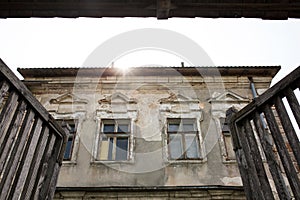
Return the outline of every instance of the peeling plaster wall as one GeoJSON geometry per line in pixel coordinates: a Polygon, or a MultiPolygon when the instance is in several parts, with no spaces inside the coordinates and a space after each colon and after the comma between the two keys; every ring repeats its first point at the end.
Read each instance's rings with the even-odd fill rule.
{"type": "MultiPolygon", "coordinates": [[[[44,106],[56,117],[70,117],[78,118],[80,122],[77,132],[76,148],[73,152],[74,159],[63,163],[58,180],[58,187],[90,187],[113,186],[162,186],[213,185],[238,186],[242,184],[236,162],[224,162],[222,155],[223,148],[220,139],[220,129],[213,117],[215,112],[225,116],[226,109],[233,105],[240,109],[248,103],[244,101],[251,101],[252,97],[247,77],[235,76],[222,77],[222,80],[212,77],[203,78],[199,77],[173,77],[155,76],[117,77],[111,76],[98,78],[82,78],[79,83],[74,84],[74,78],[70,77],[56,78],[43,78],[43,84],[27,85],[44,106]],[[132,159],[124,162],[94,162],[93,155],[97,133],[100,129],[96,116],[104,112],[108,115],[126,116],[129,112],[136,112],[136,119],[133,123],[132,159]],[[186,116],[195,117],[192,111],[196,109],[195,113],[201,113],[201,120],[199,117],[199,127],[203,141],[203,159],[192,161],[168,161],[164,145],[164,133],[165,125],[163,113],[169,112],[169,116],[186,116]],[[235,94],[243,99],[217,99],[218,95],[224,94],[227,90],[235,94]],[[115,94],[122,94],[120,102],[114,106],[109,99],[115,94]],[[59,99],[63,94],[73,94],[73,97],[69,96],[59,99]],[[171,103],[173,98],[180,103],[175,104],[171,103]],[[164,104],[161,99],[170,99],[164,104]],[[179,95],[186,98],[181,100],[179,95]],[[190,101],[193,103],[185,103],[190,101]]],[[[255,77],[254,81],[258,90],[263,91],[270,86],[271,77],[255,77]]],[[[31,78],[37,82],[42,79],[36,78],[31,78]]]]}

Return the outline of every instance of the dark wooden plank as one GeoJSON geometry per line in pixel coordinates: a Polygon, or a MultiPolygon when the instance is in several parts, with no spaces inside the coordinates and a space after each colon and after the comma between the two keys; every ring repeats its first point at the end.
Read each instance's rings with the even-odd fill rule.
{"type": "Polygon", "coordinates": [[[45,108],[44,108],[32,94],[29,90],[14,74],[4,62],[0,59],[0,73],[2,73],[7,79],[14,88],[26,99],[36,112],[40,114],[42,118],[46,121],[48,121],[48,117],[49,115],[45,108]]]}
{"type": "MultiPolygon", "coordinates": [[[[68,138],[68,132],[65,131],[56,121],[51,115],[49,115],[48,126],[49,130],[50,129],[54,131],[52,133],[56,135],[58,138],[62,138],[63,141],[66,141],[62,144],[65,145],[66,145],[68,138]]],[[[61,152],[59,156],[58,155],[59,159],[58,157],[59,162],[62,162],[64,156],[64,152],[61,152]]]]}
{"type": "Polygon", "coordinates": [[[293,152],[299,166],[300,168],[300,149],[299,140],[295,131],[293,127],[292,123],[286,110],[282,100],[280,97],[276,97],[275,100],[276,109],[282,125],[288,140],[293,152]]]}
{"type": "Polygon", "coordinates": [[[284,199],[288,200],[291,199],[288,189],[285,184],[284,179],[281,172],[280,166],[276,158],[275,157],[273,150],[273,141],[268,132],[265,130],[261,121],[261,115],[257,112],[256,111],[253,120],[254,123],[264,152],[270,170],[269,170],[273,178],[275,185],[276,189],[280,199],[284,199]]]}
{"type": "Polygon", "coordinates": [[[49,159],[47,164],[48,164],[47,172],[44,179],[43,185],[39,193],[39,199],[43,199],[48,196],[49,192],[50,193],[55,191],[50,191],[50,187],[53,181],[52,178],[53,176],[57,176],[55,169],[55,165],[57,164],[57,156],[60,152],[60,148],[62,144],[62,142],[61,138],[56,138],[55,141],[54,147],[52,151],[50,159],[49,159]]]}
{"type": "Polygon", "coordinates": [[[2,180],[1,178],[0,188],[2,188],[2,191],[0,195],[0,199],[5,199],[5,198],[9,191],[11,184],[12,181],[14,177],[18,177],[16,179],[19,177],[19,173],[17,172],[16,171],[19,164],[19,161],[23,153],[27,139],[29,142],[31,139],[30,135],[31,129],[34,119],[34,115],[33,111],[28,110],[26,114],[24,121],[24,122],[21,128],[20,133],[16,142],[19,145],[15,145],[13,150],[9,161],[10,165],[7,165],[6,170],[3,175],[2,180]]]}
{"type": "Polygon", "coordinates": [[[235,152],[236,158],[241,176],[244,188],[245,188],[245,193],[246,197],[250,198],[252,194],[251,189],[250,178],[247,168],[248,170],[248,165],[245,156],[245,154],[242,148],[241,147],[238,136],[237,136],[239,132],[237,127],[238,127],[235,121],[231,121],[230,126],[233,143],[234,150],[235,152]]]}
{"type": "Polygon", "coordinates": [[[247,131],[246,134],[247,139],[249,143],[250,149],[250,153],[252,156],[253,160],[255,164],[254,165],[256,169],[257,174],[260,184],[260,188],[263,192],[261,193],[263,194],[265,199],[272,200],[274,199],[272,192],[271,187],[269,183],[268,178],[266,174],[265,170],[257,142],[256,141],[252,127],[249,121],[247,120],[245,120],[244,126],[247,131]]]}
{"type": "Polygon", "coordinates": [[[19,168],[20,172],[20,173],[19,177],[17,181],[13,181],[17,184],[14,185],[16,186],[12,188],[15,190],[11,190],[10,195],[11,197],[12,195],[12,199],[19,199],[24,187],[25,181],[29,172],[30,166],[34,156],[35,149],[36,149],[39,137],[42,130],[42,120],[38,118],[38,119],[34,120],[36,121],[34,128],[33,126],[33,131],[31,134],[32,136],[31,141],[26,143],[26,145],[27,151],[25,155],[23,155],[23,161],[19,168]]]}
{"type": "Polygon", "coordinates": [[[7,130],[13,117],[14,113],[17,108],[18,104],[18,95],[14,92],[12,92],[9,97],[0,115],[0,146],[5,145],[3,142],[6,135],[7,130]]]}
{"type": "Polygon", "coordinates": [[[1,187],[0,199],[32,199],[31,197],[44,200],[47,196],[51,198],[53,197],[55,186],[57,180],[59,167],[63,159],[63,154],[62,150],[66,143],[67,139],[67,135],[64,131],[49,114],[46,110],[36,99],[27,88],[0,59],[0,104],[1,108],[0,119],[0,168],[3,168],[0,175],[0,189],[1,187]],[[3,107],[3,100],[6,96],[8,91],[10,91],[8,98],[3,107]],[[49,130],[51,130],[51,139],[47,140],[49,130]],[[35,191],[43,192],[44,196],[40,194],[36,195],[35,191]],[[25,112],[25,105],[31,109],[25,112]]]}
{"type": "Polygon", "coordinates": [[[49,186],[48,193],[46,199],[48,200],[52,200],[54,196],[55,191],[57,183],[58,177],[59,172],[61,165],[58,164],[60,163],[55,163],[54,169],[53,172],[54,176],[51,177],[50,185],[49,186]]]}
{"type": "Polygon", "coordinates": [[[241,145],[239,141],[239,137],[237,131],[236,121],[233,121],[232,118],[238,111],[238,110],[232,107],[226,111],[226,114],[230,125],[230,129],[233,134],[231,136],[233,144],[234,149],[241,149],[241,145]]]}
{"type": "Polygon", "coordinates": [[[270,106],[266,106],[264,109],[264,113],[266,117],[270,130],[274,139],[275,144],[279,155],[283,164],[284,169],[288,179],[295,198],[300,200],[300,189],[299,191],[300,186],[300,182],[293,164],[288,151],[287,151],[286,147],[275,118],[270,106]]]}
{"type": "Polygon", "coordinates": [[[43,184],[45,181],[48,170],[49,165],[48,163],[52,153],[54,146],[56,138],[57,137],[53,134],[50,134],[49,137],[50,137],[47,142],[47,144],[45,148],[45,153],[44,151],[43,157],[41,161],[41,164],[37,173],[37,176],[38,178],[35,183],[32,191],[31,198],[32,199],[38,200],[41,195],[40,194],[43,184]]]}
{"type": "Polygon", "coordinates": [[[240,161],[239,162],[239,166],[241,166],[245,172],[242,177],[243,182],[245,190],[246,191],[248,191],[247,195],[247,199],[265,199],[263,194],[262,191],[257,189],[257,188],[261,188],[261,186],[257,173],[253,157],[252,158],[249,141],[247,140],[246,135],[248,130],[246,130],[245,126],[239,126],[241,125],[237,126],[238,129],[237,134],[239,135],[240,141],[241,146],[243,151],[240,151],[241,155],[237,156],[242,156],[240,161]],[[245,186],[244,181],[246,181],[246,185],[245,186]]]}
{"type": "Polygon", "coordinates": [[[34,156],[34,160],[32,162],[25,184],[26,188],[23,191],[20,199],[24,200],[27,199],[29,200],[31,195],[32,190],[34,186],[34,184],[37,178],[37,172],[41,163],[42,157],[45,151],[46,144],[49,137],[49,130],[46,126],[45,128],[44,126],[42,135],[40,137],[39,142],[36,149],[34,156]]]}
{"type": "Polygon", "coordinates": [[[15,113],[10,126],[4,138],[3,143],[6,145],[1,145],[0,148],[0,173],[1,173],[3,169],[8,157],[10,156],[11,151],[13,148],[14,144],[17,139],[16,137],[22,122],[23,116],[25,113],[27,104],[26,106],[26,104],[23,100],[18,106],[15,113]]]}
{"type": "Polygon", "coordinates": [[[9,84],[5,81],[3,80],[0,85],[0,106],[1,106],[5,96],[6,96],[9,89],[9,84]]]}
{"type": "MultiPolygon", "coordinates": [[[[32,94],[29,90],[14,74],[4,62],[0,59],[0,74],[3,74],[16,91],[27,101],[28,101],[28,104],[32,106],[33,110],[34,110],[42,117],[44,121],[49,121],[49,129],[51,126],[51,128],[56,131],[54,133],[59,135],[61,137],[65,138],[67,137],[62,129],[55,121],[47,111],[41,104],[32,94]]],[[[1,122],[1,117],[0,120],[1,122]]],[[[1,135],[1,130],[0,133],[1,135]]]]}
{"type": "Polygon", "coordinates": [[[293,113],[299,127],[300,127],[300,106],[298,101],[292,89],[291,88],[287,88],[285,91],[286,97],[290,106],[291,109],[293,113]]]}
{"type": "Polygon", "coordinates": [[[252,102],[242,109],[235,115],[234,115],[232,120],[238,122],[238,119],[242,119],[243,117],[248,115],[254,112],[256,108],[257,108],[265,104],[269,101],[272,100],[273,96],[280,93],[286,89],[289,85],[293,85],[293,83],[297,82],[300,78],[300,67],[298,67],[292,72],[276,84],[269,89],[267,91],[257,98],[252,102]]]}

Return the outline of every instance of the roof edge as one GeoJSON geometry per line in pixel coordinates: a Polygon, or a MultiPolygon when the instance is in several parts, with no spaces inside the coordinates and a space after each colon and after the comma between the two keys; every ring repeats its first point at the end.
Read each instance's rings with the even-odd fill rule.
{"type": "Polygon", "coordinates": [[[25,78],[52,77],[65,77],[88,76],[92,77],[111,76],[176,76],[180,75],[187,76],[219,76],[217,75],[226,76],[236,75],[243,76],[269,76],[274,77],[278,72],[281,68],[281,66],[231,66],[203,67],[196,66],[194,67],[135,67],[124,70],[120,68],[102,68],[92,67],[88,68],[84,67],[60,68],[17,68],[18,72],[25,78]]]}
{"type": "Polygon", "coordinates": [[[85,191],[96,192],[121,191],[135,192],[146,191],[177,191],[182,190],[180,191],[187,190],[234,190],[238,190],[242,191],[244,190],[242,186],[232,186],[212,185],[204,185],[202,186],[122,186],[92,187],[56,187],[56,191],[58,192],[63,191],[85,191]]]}

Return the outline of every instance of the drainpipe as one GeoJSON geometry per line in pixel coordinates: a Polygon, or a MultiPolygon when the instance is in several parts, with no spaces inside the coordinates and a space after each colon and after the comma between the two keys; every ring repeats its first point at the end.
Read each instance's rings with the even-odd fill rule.
{"type": "MultiPolygon", "coordinates": [[[[254,99],[258,97],[258,95],[256,91],[255,85],[253,81],[253,78],[252,77],[248,77],[248,78],[250,82],[250,86],[252,93],[254,99]]],[[[264,129],[268,128],[267,127],[267,126],[266,124],[263,116],[261,112],[260,117],[260,119],[262,123],[264,129]]]]}

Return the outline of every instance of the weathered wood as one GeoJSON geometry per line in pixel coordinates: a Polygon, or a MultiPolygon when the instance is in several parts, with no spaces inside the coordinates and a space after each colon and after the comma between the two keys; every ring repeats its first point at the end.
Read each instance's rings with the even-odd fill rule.
{"type": "Polygon", "coordinates": [[[246,116],[251,115],[251,113],[255,112],[257,108],[259,108],[265,104],[273,99],[273,97],[279,94],[287,88],[292,85],[300,79],[299,75],[300,73],[300,67],[298,67],[292,72],[268,90],[245,107],[232,117],[232,121],[237,121],[245,117],[246,116]]]}
{"type": "Polygon", "coordinates": [[[276,97],[275,100],[276,109],[282,125],[288,140],[295,157],[299,166],[300,166],[300,149],[299,140],[295,131],[293,127],[292,123],[286,110],[282,100],[280,97],[276,97]]]}
{"type": "MultiPolygon", "coordinates": [[[[230,125],[231,131],[233,144],[233,148],[235,152],[236,156],[236,158],[243,183],[244,188],[246,188],[245,191],[246,198],[247,197],[251,197],[252,193],[250,178],[249,174],[247,170],[248,169],[247,162],[246,160],[244,151],[241,146],[238,135],[238,126],[236,123],[238,122],[235,122],[231,121],[232,115],[231,115],[227,116],[229,117],[231,122],[231,127],[230,125]]],[[[233,110],[232,114],[236,113],[237,111],[233,109],[233,110]]]]}
{"type": "Polygon", "coordinates": [[[255,138],[254,133],[249,120],[245,120],[244,122],[244,126],[246,131],[246,137],[248,141],[250,147],[250,154],[252,155],[253,161],[254,161],[257,174],[260,184],[258,187],[260,186],[261,190],[264,191],[263,194],[264,198],[269,200],[273,200],[274,198],[272,192],[271,187],[269,183],[268,178],[266,174],[261,156],[258,145],[255,138]]]}
{"type": "MultiPolygon", "coordinates": [[[[68,140],[68,132],[65,131],[56,121],[49,113],[48,125],[49,129],[53,130],[53,132],[52,133],[56,135],[58,138],[62,138],[62,139],[64,142],[63,141],[62,145],[66,145],[66,144],[68,140]]],[[[61,151],[58,157],[58,161],[60,161],[62,162],[64,155],[64,150],[61,150],[61,151]]]]}
{"type": "Polygon", "coordinates": [[[299,4],[295,1],[260,1],[247,0],[241,1],[198,1],[194,0],[182,1],[168,1],[172,2],[172,6],[166,7],[165,5],[163,8],[170,10],[170,13],[163,15],[163,18],[156,13],[162,8],[157,6],[155,0],[146,0],[134,1],[130,0],[122,1],[98,1],[86,0],[84,1],[2,1],[0,3],[0,15],[2,18],[17,17],[65,17],[73,18],[80,17],[96,17],[100,18],[105,17],[156,17],[159,19],[166,19],[172,17],[183,17],[188,18],[195,17],[199,17],[220,18],[218,17],[233,18],[241,17],[250,18],[277,19],[299,18],[299,4]]]}
{"type": "Polygon", "coordinates": [[[6,96],[9,89],[9,84],[4,80],[3,80],[0,85],[0,106],[1,106],[4,100],[5,95],[6,96]]]}
{"type": "Polygon", "coordinates": [[[257,190],[257,188],[261,188],[261,186],[254,163],[253,155],[252,157],[251,153],[250,146],[249,142],[246,137],[247,131],[249,130],[246,130],[245,126],[238,126],[238,132],[240,140],[240,143],[242,147],[244,155],[242,162],[238,164],[242,166],[243,166],[245,171],[248,177],[243,179],[249,179],[249,185],[246,186],[244,185],[245,190],[249,190],[251,194],[248,194],[247,198],[260,199],[265,199],[263,194],[261,190],[257,190]]]}
{"type": "MultiPolygon", "coordinates": [[[[237,149],[241,149],[241,145],[239,141],[239,136],[237,132],[236,133],[237,127],[236,121],[234,124],[233,122],[231,127],[230,125],[231,132],[234,133],[230,135],[233,137],[231,137],[232,139],[234,150],[237,149]]],[[[229,118],[228,121],[231,122],[232,122],[233,113],[234,114],[235,114],[239,111],[235,110],[237,109],[231,108],[232,112],[232,114],[227,116],[229,118]]]]}
{"type": "Polygon", "coordinates": [[[257,112],[255,112],[253,120],[254,123],[264,152],[270,170],[269,170],[273,178],[275,185],[277,191],[280,199],[284,200],[284,199],[288,200],[291,199],[288,189],[285,184],[284,179],[281,172],[280,166],[277,160],[274,155],[273,150],[273,141],[268,132],[263,128],[263,123],[262,125],[260,114],[257,112]]]}
{"type": "MultiPolygon", "coordinates": [[[[51,180],[49,187],[49,191],[55,191],[58,178],[58,176],[53,176],[52,175],[51,180]]],[[[60,164],[56,162],[54,167],[53,174],[58,174],[60,169],[61,165],[58,165],[60,164]]],[[[54,195],[54,193],[48,192],[47,191],[47,195],[46,200],[52,200],[54,195]]]]}
{"type": "Polygon", "coordinates": [[[295,198],[300,200],[300,189],[299,191],[300,186],[300,182],[293,164],[288,151],[286,147],[278,126],[276,122],[276,120],[270,107],[271,106],[266,106],[264,109],[264,113],[266,117],[270,130],[274,139],[275,144],[279,155],[283,164],[284,169],[288,179],[295,198]]]}
{"type": "Polygon", "coordinates": [[[14,92],[12,92],[9,97],[0,115],[0,146],[1,146],[5,145],[4,140],[4,139],[6,136],[6,132],[10,124],[13,117],[14,113],[17,108],[18,104],[18,95],[14,92]]]}
{"type": "Polygon", "coordinates": [[[43,185],[45,182],[46,176],[48,172],[49,167],[49,163],[48,163],[52,153],[54,146],[56,138],[55,135],[49,134],[49,138],[50,137],[47,142],[47,144],[45,148],[45,152],[42,159],[41,163],[43,163],[42,166],[41,164],[37,173],[38,180],[36,181],[34,185],[32,194],[30,199],[33,199],[38,200],[42,189],[43,185]]]}
{"type": "MultiPolygon", "coordinates": [[[[254,162],[256,166],[256,171],[252,171],[257,175],[263,186],[263,182],[270,181],[266,179],[265,174],[260,172],[262,169],[261,160],[256,160],[256,156],[258,155],[258,150],[251,132],[251,126],[243,121],[253,119],[256,130],[259,136],[259,139],[266,157],[269,169],[275,184],[278,195],[280,199],[290,199],[293,197],[296,199],[300,199],[300,182],[293,161],[292,163],[291,154],[287,151],[286,141],[289,144],[292,149],[294,156],[297,161],[299,168],[300,153],[299,140],[283,103],[282,98],[286,97],[293,113],[300,128],[300,107],[293,90],[300,87],[300,67],[299,67],[259,97],[245,107],[232,117],[230,126],[232,133],[232,137],[237,159],[243,182],[247,199],[253,199],[252,190],[251,184],[256,183],[256,177],[254,174],[250,175],[247,172],[247,167],[251,168],[249,162],[254,162]],[[274,103],[284,131],[282,133],[277,124],[279,122],[275,117],[271,108],[274,103]],[[268,126],[272,134],[272,139],[263,123],[263,120],[261,116],[262,111],[268,123],[268,126]],[[239,148],[243,149],[245,153],[244,156],[247,161],[247,165],[240,159],[242,151],[239,148]],[[287,185],[286,185],[284,176],[286,176],[292,191],[289,190],[287,185]],[[243,136],[246,133],[250,134],[246,143],[243,136]],[[251,153],[249,154],[247,150],[248,146],[247,142],[251,145],[251,153]],[[275,143],[278,153],[273,152],[274,142],[275,143]],[[284,172],[281,171],[280,167],[281,163],[284,168],[284,172]],[[280,159],[277,158],[277,154],[279,154],[280,159]],[[287,141],[282,138],[286,137],[287,141]],[[245,129],[250,131],[245,131],[245,129]]],[[[266,188],[257,185],[256,189],[266,193],[266,188]]]]}
{"type": "Polygon", "coordinates": [[[299,103],[292,89],[291,88],[287,88],[285,91],[286,95],[286,97],[290,106],[291,109],[297,122],[299,127],[300,127],[300,108],[299,103]]]}
{"type": "Polygon", "coordinates": [[[34,186],[35,182],[37,178],[37,174],[39,167],[41,163],[42,157],[45,151],[46,144],[49,137],[49,129],[46,127],[44,127],[43,133],[41,138],[39,139],[39,143],[36,149],[36,151],[34,155],[34,159],[32,162],[28,177],[25,183],[26,188],[23,192],[21,196],[21,199],[25,200],[26,199],[30,200],[31,193],[34,186]]]}
{"type": "Polygon", "coordinates": [[[14,87],[15,90],[22,94],[22,97],[26,99],[35,111],[40,114],[42,118],[46,121],[48,121],[49,115],[45,108],[44,108],[32,94],[29,90],[14,74],[4,62],[0,59],[0,73],[4,75],[10,82],[10,85],[14,87]]]}
{"type": "Polygon", "coordinates": [[[19,177],[19,173],[16,171],[18,166],[19,166],[19,161],[22,155],[27,140],[30,140],[30,133],[32,125],[34,118],[34,113],[31,111],[27,111],[24,121],[24,122],[21,128],[20,133],[8,162],[10,164],[6,166],[4,174],[1,180],[0,187],[2,191],[0,195],[0,199],[4,199],[5,197],[8,193],[11,186],[11,182],[12,182],[14,177],[19,177]]]}
{"type": "Polygon", "coordinates": [[[39,196],[39,198],[43,198],[47,196],[48,196],[49,192],[51,188],[51,184],[53,184],[53,174],[55,174],[55,166],[57,162],[57,156],[60,152],[60,148],[63,142],[64,141],[60,138],[56,138],[53,151],[50,158],[48,162],[48,171],[45,178],[46,181],[44,181],[43,186],[41,189],[39,196]]]}
{"type": "Polygon", "coordinates": [[[4,137],[3,144],[6,144],[0,146],[0,173],[1,173],[7,160],[11,153],[10,153],[15,141],[16,141],[16,137],[19,130],[19,128],[22,122],[23,116],[26,110],[26,104],[24,101],[20,103],[14,114],[14,116],[12,120],[12,122],[8,130],[8,132],[9,134],[4,135],[7,137],[4,137]]]}
{"type": "MultiPolygon", "coordinates": [[[[12,197],[12,199],[19,199],[25,185],[25,181],[29,173],[31,163],[32,163],[34,155],[34,153],[36,149],[38,141],[42,128],[42,123],[43,123],[41,119],[36,119],[36,123],[34,127],[32,134],[31,132],[32,137],[30,143],[28,142],[26,143],[26,147],[27,151],[23,152],[25,153],[25,156],[23,156],[24,162],[23,160],[22,164],[19,169],[21,170],[21,172],[15,188],[12,189],[14,189],[12,197]]],[[[12,195],[12,190],[11,193],[12,195]]]]}
{"type": "Polygon", "coordinates": [[[59,168],[54,165],[60,166],[63,159],[63,149],[67,139],[67,135],[59,125],[54,120],[45,109],[35,98],[26,87],[11,71],[0,59],[0,151],[0,199],[33,199],[37,188],[46,192],[38,199],[44,199],[48,196],[53,197],[55,186],[59,168]]]}

